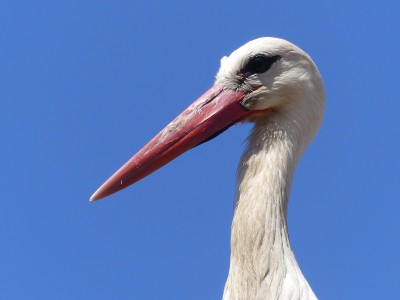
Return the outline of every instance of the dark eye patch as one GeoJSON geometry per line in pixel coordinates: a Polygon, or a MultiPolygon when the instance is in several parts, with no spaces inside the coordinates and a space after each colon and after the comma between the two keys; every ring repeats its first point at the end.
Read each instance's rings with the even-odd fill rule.
{"type": "Polygon", "coordinates": [[[247,63],[242,70],[242,73],[247,75],[264,73],[265,72],[269,70],[273,64],[274,63],[281,58],[279,55],[272,56],[268,56],[263,54],[260,54],[253,56],[247,63]]]}

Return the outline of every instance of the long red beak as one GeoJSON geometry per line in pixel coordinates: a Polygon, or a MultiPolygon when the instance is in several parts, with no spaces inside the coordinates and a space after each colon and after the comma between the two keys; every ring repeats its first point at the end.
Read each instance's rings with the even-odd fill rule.
{"type": "Polygon", "coordinates": [[[217,85],[215,85],[192,104],[167,126],[113,175],[91,196],[90,201],[95,201],[121,190],[136,182],[160,168],[175,158],[194,147],[212,138],[237,122],[247,117],[253,113],[241,106],[241,102],[246,95],[246,92],[241,92],[226,90],[217,85]]]}

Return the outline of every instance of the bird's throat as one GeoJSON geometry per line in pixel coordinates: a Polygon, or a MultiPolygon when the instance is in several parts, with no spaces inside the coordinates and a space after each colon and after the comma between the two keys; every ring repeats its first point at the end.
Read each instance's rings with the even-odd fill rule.
{"type": "Polygon", "coordinates": [[[296,138],[295,133],[280,127],[278,123],[267,121],[256,124],[250,137],[248,146],[240,162],[235,211],[232,225],[231,248],[231,260],[229,273],[225,288],[224,299],[257,299],[261,295],[270,295],[265,299],[281,299],[277,293],[284,291],[285,285],[292,284],[293,279],[299,286],[299,293],[303,293],[304,288],[313,294],[299,268],[292,252],[288,236],[287,221],[287,209],[293,174],[299,155],[294,153],[296,138]],[[243,295],[244,290],[247,294],[243,295]]]}

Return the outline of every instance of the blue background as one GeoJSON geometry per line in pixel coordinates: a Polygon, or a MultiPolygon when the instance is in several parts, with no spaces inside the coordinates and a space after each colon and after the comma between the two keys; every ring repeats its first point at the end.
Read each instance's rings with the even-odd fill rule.
{"type": "Polygon", "coordinates": [[[295,176],[289,210],[289,227],[292,246],[302,269],[319,299],[398,299],[400,255],[399,180],[399,116],[400,104],[399,91],[399,1],[195,1],[14,1],[0,2],[0,165],[1,169],[0,250],[0,299],[221,299],[229,264],[230,232],[236,168],[250,125],[235,126],[215,140],[194,149],[139,183],[111,197],[96,203],[89,203],[88,198],[106,179],[152,137],[212,84],[221,58],[251,39],[263,36],[275,36],[290,40],[308,52],[317,64],[324,78],[327,98],[326,116],[321,131],[302,159],[295,176]]]}

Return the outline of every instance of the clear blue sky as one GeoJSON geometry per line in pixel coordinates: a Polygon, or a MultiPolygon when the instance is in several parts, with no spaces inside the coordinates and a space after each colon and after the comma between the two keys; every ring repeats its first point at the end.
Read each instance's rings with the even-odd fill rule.
{"type": "Polygon", "coordinates": [[[283,37],[300,46],[312,56],[324,78],[327,97],[326,117],[320,133],[303,158],[296,172],[289,210],[289,228],[293,248],[302,269],[319,299],[396,299],[399,290],[400,244],[399,158],[400,146],[399,48],[400,8],[398,1],[239,1],[22,1],[3,1],[0,5],[0,146],[1,188],[0,230],[0,299],[220,299],[228,270],[230,234],[236,168],[250,125],[236,126],[211,142],[194,149],[139,183],[111,197],[96,203],[87,202],[90,196],[104,180],[190,103],[212,84],[221,58],[249,40],[263,36],[283,37]]]}

